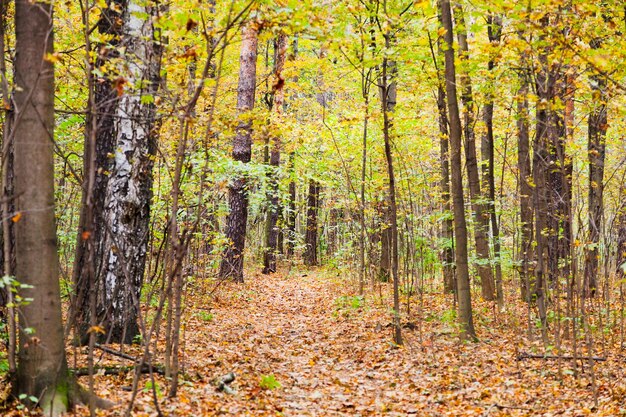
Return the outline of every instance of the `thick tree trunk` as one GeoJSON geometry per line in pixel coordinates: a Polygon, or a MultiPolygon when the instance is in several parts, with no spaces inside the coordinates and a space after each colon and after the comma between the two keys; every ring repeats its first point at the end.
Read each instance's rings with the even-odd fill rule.
{"type": "Polygon", "coordinates": [[[321,190],[321,186],[316,180],[310,180],[309,185],[307,201],[307,216],[306,223],[305,246],[303,257],[304,264],[307,266],[317,266],[318,264],[317,250],[318,242],[318,214],[320,201],[319,200],[319,195],[321,190]]]}
{"type": "MultiPolygon", "coordinates": [[[[278,243],[279,233],[278,220],[280,212],[280,205],[278,175],[278,170],[280,163],[281,138],[275,135],[269,157],[270,170],[268,174],[269,178],[268,208],[267,212],[265,238],[264,263],[263,273],[267,274],[276,272],[276,255],[278,251],[278,243]]],[[[287,48],[287,36],[281,33],[274,41],[274,84],[272,88],[274,97],[273,102],[273,108],[278,124],[283,111],[284,99],[284,79],[282,72],[284,67],[287,48]]]]}
{"type": "MultiPolygon", "coordinates": [[[[597,287],[597,278],[600,253],[599,247],[604,210],[603,209],[604,175],[604,163],[606,151],[607,113],[607,82],[605,77],[595,74],[591,79],[593,106],[588,119],[588,147],[589,169],[589,188],[588,193],[589,215],[588,221],[589,235],[589,245],[585,251],[584,290],[584,295],[588,297],[594,297],[597,287]]],[[[592,46],[599,47],[597,39],[592,46]]]]}
{"type": "Polygon", "coordinates": [[[149,230],[150,202],[152,194],[152,170],[156,148],[155,105],[145,103],[145,97],[154,98],[160,81],[160,61],[162,49],[155,41],[152,20],[154,9],[131,1],[123,12],[123,23],[120,47],[124,48],[127,67],[125,89],[120,95],[113,126],[114,138],[111,172],[106,187],[101,229],[96,235],[103,237],[98,259],[96,280],[98,287],[98,318],[107,332],[107,340],[122,343],[131,343],[139,333],[137,318],[139,311],[139,300],[145,267],[149,230]]]}
{"type": "MultiPolygon", "coordinates": [[[[251,160],[252,132],[252,122],[247,115],[254,107],[256,84],[256,67],[259,30],[255,22],[251,22],[244,29],[240,55],[240,63],[238,89],[237,109],[239,116],[244,116],[239,123],[233,143],[233,150],[232,155],[234,160],[240,163],[247,163],[251,160]]],[[[226,236],[230,243],[225,249],[221,263],[219,274],[220,278],[231,278],[237,282],[243,282],[244,278],[243,274],[244,256],[248,211],[248,198],[247,181],[244,175],[238,173],[231,183],[229,189],[229,203],[230,211],[227,217],[226,226],[226,236]]]]}
{"type": "Polygon", "coordinates": [[[467,243],[467,228],[465,216],[463,184],[461,166],[462,129],[457,99],[455,60],[453,45],[453,31],[450,0],[440,0],[439,5],[441,11],[443,26],[445,30],[444,38],[446,43],[445,56],[445,72],[448,115],[450,125],[451,175],[451,190],[453,202],[454,218],[454,234],[456,239],[455,254],[457,278],[458,320],[461,331],[460,335],[462,339],[476,339],[472,315],[467,243]]]}
{"type": "Polygon", "coordinates": [[[459,57],[462,65],[460,73],[461,99],[463,106],[463,124],[465,153],[471,204],[474,216],[474,235],[477,259],[476,266],[481,282],[482,297],[486,300],[494,300],[494,282],[489,243],[489,214],[488,209],[483,202],[480,186],[480,180],[476,150],[476,144],[474,128],[475,120],[475,110],[471,82],[467,68],[468,51],[467,36],[462,7],[458,4],[455,8],[455,18],[458,24],[457,35],[459,46],[459,57]]]}
{"type": "Polygon", "coordinates": [[[85,138],[84,177],[81,206],[73,274],[73,282],[76,295],[72,303],[73,315],[80,344],[86,344],[88,337],[87,331],[91,325],[89,300],[91,291],[97,291],[99,287],[93,284],[93,274],[102,267],[102,260],[105,252],[106,230],[103,216],[108,182],[113,168],[113,158],[116,134],[115,125],[115,116],[119,103],[119,95],[114,82],[120,75],[108,74],[102,67],[108,61],[119,56],[118,48],[122,35],[122,9],[108,7],[101,10],[101,16],[97,26],[99,33],[111,36],[108,45],[96,45],[97,56],[94,67],[102,70],[104,76],[93,81],[94,108],[87,123],[85,138]],[[89,190],[89,176],[92,171],[94,175],[93,189],[89,190]],[[95,141],[91,141],[91,135],[95,135],[95,141]],[[90,166],[93,160],[96,166],[90,166]],[[91,149],[93,142],[96,149],[91,149]],[[91,191],[91,199],[87,201],[91,191]]]}
{"type": "Polygon", "coordinates": [[[52,7],[50,3],[16,0],[15,8],[16,48],[15,73],[16,88],[14,98],[16,114],[14,127],[15,161],[15,182],[16,208],[21,215],[16,224],[16,278],[20,283],[30,285],[20,289],[20,296],[33,301],[20,306],[20,330],[16,393],[35,396],[47,415],[63,412],[69,408],[68,389],[69,380],[65,353],[59,280],[59,263],[57,251],[54,203],[53,131],[54,121],[54,68],[52,62],[43,58],[53,52],[53,40],[52,7]]]}

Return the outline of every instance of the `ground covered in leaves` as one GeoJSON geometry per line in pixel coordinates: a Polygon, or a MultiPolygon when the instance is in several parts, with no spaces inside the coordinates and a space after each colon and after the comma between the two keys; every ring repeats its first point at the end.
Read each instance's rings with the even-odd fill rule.
{"type": "MultiPolygon", "coordinates": [[[[475,319],[481,341],[477,343],[460,343],[455,333],[451,296],[435,293],[412,297],[409,315],[403,305],[404,347],[391,344],[390,307],[390,286],[385,285],[363,297],[355,296],[354,285],[336,273],[327,271],[305,272],[293,269],[272,276],[250,275],[244,285],[224,283],[212,292],[213,285],[190,284],[188,291],[182,362],[184,376],[177,399],[166,399],[167,383],[162,377],[156,377],[154,387],[148,376],[142,376],[132,415],[157,416],[153,395],[156,391],[162,415],[201,416],[225,415],[346,416],[386,415],[393,416],[541,416],[626,415],[626,382],[618,349],[594,354],[607,356],[607,361],[595,363],[593,374],[587,363],[555,360],[516,360],[521,352],[542,352],[542,346],[525,338],[524,325],[511,305],[506,313],[499,313],[488,304],[475,304],[475,319]],[[216,388],[216,380],[231,372],[237,376],[224,393],[216,388]]],[[[131,394],[132,372],[118,376],[98,375],[95,379],[98,394],[121,404],[101,415],[123,415],[131,394]]],[[[97,354],[100,364],[130,364],[101,352],[97,354]]],[[[87,408],[78,408],[78,414],[88,414],[87,408]]]]}

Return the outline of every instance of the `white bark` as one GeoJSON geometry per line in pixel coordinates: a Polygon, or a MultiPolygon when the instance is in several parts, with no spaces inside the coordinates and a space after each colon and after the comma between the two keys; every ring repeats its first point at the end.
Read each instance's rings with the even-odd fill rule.
{"type": "Polygon", "coordinates": [[[134,1],[129,3],[125,12],[121,48],[122,61],[125,67],[119,72],[126,76],[125,89],[116,113],[115,132],[114,162],[107,188],[104,210],[105,232],[106,237],[99,282],[103,283],[101,306],[108,310],[108,320],[114,339],[122,338],[128,343],[137,332],[136,319],[138,312],[138,301],[145,265],[149,228],[149,205],[151,197],[153,159],[155,152],[154,128],[155,124],[155,108],[151,100],[142,100],[142,97],[153,97],[158,87],[160,56],[161,48],[154,42],[154,30],[150,16],[151,9],[134,1]]]}

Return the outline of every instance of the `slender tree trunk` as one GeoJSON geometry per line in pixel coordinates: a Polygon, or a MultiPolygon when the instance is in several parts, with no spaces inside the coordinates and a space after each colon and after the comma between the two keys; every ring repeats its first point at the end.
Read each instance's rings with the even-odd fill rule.
{"type": "Polygon", "coordinates": [[[126,81],[119,89],[119,102],[115,111],[113,157],[110,175],[106,187],[101,227],[102,231],[96,234],[103,237],[101,250],[98,254],[97,282],[98,288],[98,315],[108,333],[107,340],[122,343],[131,343],[139,333],[137,318],[139,311],[139,301],[145,267],[149,230],[150,202],[152,195],[152,171],[156,149],[156,138],[155,105],[145,103],[145,97],[154,98],[160,83],[160,64],[162,48],[155,40],[152,18],[157,12],[156,6],[130,1],[122,14],[123,23],[120,47],[124,49],[127,68],[126,81]]]}
{"type": "Polygon", "coordinates": [[[52,63],[43,57],[53,52],[53,24],[51,3],[17,0],[15,4],[16,51],[15,70],[15,81],[16,87],[14,98],[16,117],[14,125],[16,210],[22,215],[16,223],[16,278],[20,283],[30,285],[20,289],[20,296],[33,301],[20,307],[20,328],[16,394],[25,394],[37,397],[46,415],[59,414],[69,408],[68,387],[69,380],[64,342],[59,281],[59,263],[57,251],[54,200],[53,132],[54,122],[54,68],[52,63]]]}
{"type": "Polygon", "coordinates": [[[341,218],[341,209],[334,207],[329,209],[329,217],[328,221],[329,223],[328,230],[327,255],[330,259],[336,254],[338,247],[338,234],[339,222],[341,218]]]}
{"type": "Polygon", "coordinates": [[[295,164],[294,159],[296,155],[292,152],[289,157],[288,171],[291,179],[288,188],[288,201],[286,217],[287,217],[287,237],[286,254],[288,258],[293,258],[296,239],[296,218],[297,214],[296,203],[296,184],[294,176],[295,164]]]}
{"type": "MultiPolygon", "coordinates": [[[[230,211],[227,217],[226,236],[230,242],[224,251],[219,274],[220,278],[231,278],[237,282],[243,282],[244,278],[243,273],[245,243],[248,212],[248,198],[247,181],[244,175],[239,173],[233,179],[229,188],[229,203],[230,211]]],[[[239,115],[247,116],[254,106],[256,85],[256,69],[259,27],[255,22],[250,22],[244,29],[240,55],[240,61],[237,110],[239,115]]],[[[246,116],[239,123],[233,143],[233,150],[232,155],[234,160],[240,163],[247,163],[251,160],[252,132],[252,121],[246,116]]]]}
{"type": "MultiPolygon", "coordinates": [[[[391,200],[391,191],[388,189],[385,200],[383,215],[384,222],[381,234],[381,252],[380,257],[379,280],[383,282],[388,282],[393,276],[394,254],[393,244],[394,246],[394,232],[397,236],[397,231],[392,230],[393,217],[392,210],[394,210],[391,206],[395,204],[391,200]]],[[[386,80],[381,80],[379,89],[380,97],[383,109],[389,113],[390,123],[388,129],[392,128],[391,120],[392,120],[397,98],[397,85],[396,81],[397,71],[397,66],[395,61],[384,58],[383,66],[386,65],[386,80]]],[[[393,36],[390,34],[385,34],[385,47],[389,49],[390,43],[394,40],[386,38],[393,36]]]]}
{"type": "Polygon", "coordinates": [[[391,275],[392,263],[392,249],[393,231],[391,230],[390,199],[389,195],[386,192],[384,203],[382,204],[381,219],[382,220],[381,225],[380,240],[381,244],[380,257],[380,262],[378,274],[378,280],[382,282],[389,282],[391,275]]]}
{"type": "MultiPolygon", "coordinates": [[[[396,186],[391,145],[391,138],[393,122],[392,115],[395,107],[397,91],[396,88],[396,65],[394,61],[388,60],[386,53],[383,59],[382,67],[381,88],[381,97],[383,116],[383,133],[389,185],[389,203],[387,214],[390,222],[389,227],[391,240],[390,244],[391,274],[393,282],[394,318],[393,316],[394,330],[394,341],[398,346],[403,344],[400,319],[399,288],[398,232],[397,217],[396,186]]],[[[392,35],[386,32],[385,37],[385,53],[391,49],[392,35]]]]}
{"type": "MultiPolygon", "coordinates": [[[[267,274],[276,272],[276,255],[278,251],[278,243],[279,231],[278,222],[280,207],[278,172],[280,161],[280,155],[281,141],[279,136],[274,136],[273,143],[269,157],[269,163],[270,167],[269,176],[269,184],[270,190],[268,194],[268,200],[269,206],[267,212],[265,239],[264,262],[263,273],[267,274]]],[[[273,110],[279,123],[283,111],[284,99],[284,78],[282,74],[285,62],[288,40],[286,34],[280,34],[274,41],[274,84],[272,88],[274,97],[273,102],[273,110]]]]}
{"type": "Polygon", "coordinates": [[[465,216],[463,184],[461,166],[462,129],[457,99],[455,59],[453,45],[453,31],[450,0],[440,0],[439,5],[441,11],[443,26],[445,33],[444,37],[446,45],[445,54],[445,72],[448,115],[450,125],[451,175],[451,189],[453,204],[455,229],[454,234],[456,239],[455,252],[457,279],[458,319],[461,329],[460,338],[465,339],[476,339],[476,336],[473,323],[468,261],[467,238],[467,228],[465,216]]]}
{"type": "Polygon", "coordinates": [[[473,100],[471,81],[467,68],[468,52],[467,35],[462,7],[456,4],[455,9],[455,18],[458,24],[457,35],[459,46],[459,56],[461,64],[460,78],[461,98],[463,105],[463,123],[466,164],[471,203],[474,216],[474,234],[477,260],[476,267],[481,280],[482,297],[486,300],[494,300],[494,282],[489,245],[489,217],[488,208],[481,202],[483,198],[480,187],[480,180],[476,150],[476,144],[474,128],[475,120],[475,106],[473,100]]]}
{"type": "Polygon", "coordinates": [[[450,293],[456,290],[456,282],[454,267],[454,246],[453,217],[451,216],[450,189],[449,135],[448,130],[448,122],[446,110],[446,103],[444,86],[443,84],[438,87],[438,94],[437,103],[439,115],[440,151],[441,181],[440,179],[441,196],[443,203],[444,218],[442,222],[441,231],[441,237],[443,241],[443,246],[440,257],[442,262],[444,291],[450,293]]]}
{"type": "Polygon", "coordinates": [[[520,222],[521,231],[519,257],[520,259],[520,288],[522,300],[529,302],[530,288],[530,284],[529,277],[533,254],[532,250],[533,232],[533,209],[532,204],[533,188],[531,185],[531,166],[529,134],[529,128],[528,79],[526,74],[521,74],[520,79],[521,84],[518,91],[517,106],[518,159],[518,178],[519,188],[520,222]]]}
{"type": "Polygon", "coordinates": [[[319,196],[321,188],[320,184],[314,180],[310,180],[307,201],[307,216],[306,223],[305,248],[303,256],[304,264],[307,266],[317,266],[318,264],[317,250],[318,242],[318,222],[319,200],[319,196]]]}
{"type": "MultiPolygon", "coordinates": [[[[486,127],[486,131],[482,138],[481,149],[483,164],[483,192],[488,201],[487,212],[490,218],[493,241],[495,268],[495,275],[496,297],[498,305],[500,309],[504,309],[504,297],[502,285],[501,248],[498,219],[495,208],[495,175],[494,152],[493,116],[494,108],[494,82],[492,72],[494,71],[496,64],[494,57],[490,57],[488,64],[488,69],[490,73],[488,81],[489,85],[484,109],[483,118],[486,127]]],[[[498,46],[501,40],[502,26],[502,22],[501,17],[490,13],[488,17],[488,38],[492,46],[498,46]]]]}
{"type": "MultiPolygon", "coordinates": [[[[594,297],[597,287],[597,281],[598,267],[600,254],[599,247],[604,211],[603,206],[604,178],[604,165],[606,150],[607,112],[607,83],[606,78],[600,75],[592,75],[591,80],[593,107],[588,119],[588,147],[589,169],[589,188],[588,193],[589,215],[588,223],[589,233],[589,245],[585,251],[584,294],[588,297],[594,297]]],[[[599,48],[599,40],[593,40],[592,47],[599,48]]]]}
{"type": "Polygon", "coordinates": [[[622,184],[619,191],[620,195],[620,207],[617,216],[617,230],[616,269],[616,273],[618,280],[620,283],[620,288],[622,288],[626,274],[626,186],[622,184]]]}
{"type": "MultiPolygon", "coordinates": [[[[431,44],[431,50],[437,69],[438,80],[437,99],[438,119],[440,151],[440,169],[441,175],[440,184],[442,207],[444,214],[440,231],[440,235],[442,242],[442,247],[440,257],[442,265],[443,281],[444,291],[448,293],[452,293],[456,291],[456,281],[454,267],[454,247],[453,218],[451,214],[450,187],[450,166],[448,117],[447,115],[445,85],[444,53],[442,47],[443,38],[440,35],[437,40],[437,54],[435,54],[434,49],[431,44]]],[[[439,27],[443,27],[441,13],[438,12],[439,27]]]]}
{"type": "Polygon", "coordinates": [[[365,198],[367,158],[368,135],[369,113],[369,76],[363,76],[362,83],[362,93],[364,101],[364,113],[363,120],[362,143],[361,167],[360,190],[360,211],[359,215],[360,225],[360,236],[359,259],[360,263],[359,284],[359,294],[363,294],[364,290],[366,273],[366,247],[367,241],[366,218],[366,202],[365,198]]]}
{"type": "MultiPolygon", "coordinates": [[[[535,83],[538,98],[536,108],[536,135],[534,143],[532,168],[533,172],[534,191],[533,195],[536,245],[535,246],[535,270],[534,279],[531,285],[531,295],[537,304],[543,340],[547,342],[547,313],[545,287],[552,270],[551,257],[555,257],[558,262],[556,241],[554,237],[557,232],[554,219],[556,215],[553,205],[552,175],[551,166],[555,161],[554,147],[552,142],[555,135],[552,112],[549,106],[554,100],[555,81],[553,73],[549,70],[547,62],[547,52],[544,48],[539,54],[540,67],[535,77],[535,83]]],[[[548,27],[549,17],[544,17],[541,23],[544,28],[548,27]]]]}

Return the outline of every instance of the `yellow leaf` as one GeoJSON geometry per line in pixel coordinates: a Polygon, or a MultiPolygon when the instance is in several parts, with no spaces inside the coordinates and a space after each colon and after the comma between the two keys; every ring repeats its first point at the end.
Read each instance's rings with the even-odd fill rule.
{"type": "Polygon", "coordinates": [[[97,333],[104,334],[107,332],[100,326],[96,325],[90,327],[87,332],[88,333],[96,332],[97,333]]]}

